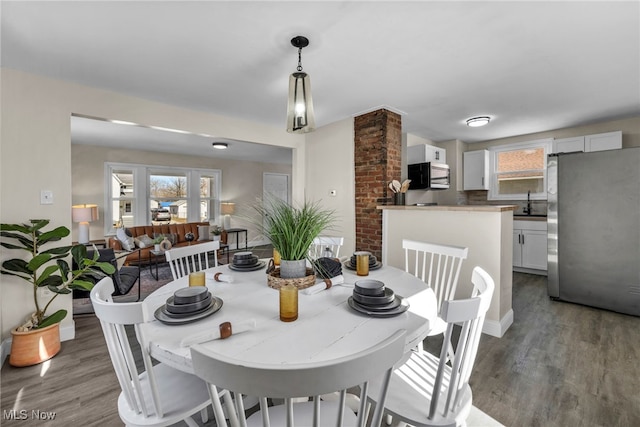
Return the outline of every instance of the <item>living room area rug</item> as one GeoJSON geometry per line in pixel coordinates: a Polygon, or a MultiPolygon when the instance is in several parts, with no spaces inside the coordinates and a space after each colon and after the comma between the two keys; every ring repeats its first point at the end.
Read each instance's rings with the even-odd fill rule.
{"type": "MultiPolygon", "coordinates": [[[[140,300],[142,300],[157,289],[169,282],[173,280],[170,265],[166,262],[159,262],[157,266],[157,278],[155,277],[156,271],[156,264],[143,264],[140,268],[140,300]]],[[[93,313],[93,308],[89,298],[73,299],[73,315],[93,313]]],[[[247,250],[260,258],[270,258],[273,252],[273,247],[270,245],[251,247],[247,250]]],[[[113,296],[114,302],[136,302],[138,295],[138,283],[136,283],[127,295],[113,296]]],[[[227,257],[225,253],[219,256],[219,265],[226,264],[227,257]]],[[[231,251],[230,258],[232,260],[234,251],[231,251]]]]}

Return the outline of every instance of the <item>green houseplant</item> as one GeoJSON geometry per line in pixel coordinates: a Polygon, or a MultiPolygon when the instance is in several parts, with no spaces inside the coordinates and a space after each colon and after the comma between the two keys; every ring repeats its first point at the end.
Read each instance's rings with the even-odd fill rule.
{"type": "Polygon", "coordinates": [[[306,272],[305,262],[308,256],[308,250],[315,238],[319,236],[322,232],[331,228],[333,224],[335,214],[333,210],[327,210],[321,207],[318,202],[310,202],[305,200],[300,206],[291,205],[280,199],[274,198],[268,198],[262,203],[258,203],[254,206],[261,220],[253,222],[263,234],[269,238],[274,248],[280,253],[281,259],[280,275],[284,278],[293,278],[304,277],[306,272]],[[289,269],[293,260],[297,266],[291,274],[289,269]]]}
{"type": "Polygon", "coordinates": [[[28,224],[0,224],[0,234],[4,240],[0,243],[4,248],[27,252],[27,258],[16,258],[4,260],[0,273],[20,278],[32,287],[35,311],[25,323],[12,331],[13,336],[10,363],[15,366],[28,366],[15,361],[18,353],[22,353],[18,337],[31,332],[54,329],[58,335],[52,344],[55,351],[46,358],[52,357],[60,348],[58,326],[68,313],[63,308],[47,316],[48,309],[57,296],[71,293],[73,289],[91,290],[95,279],[115,272],[115,267],[109,263],[98,262],[98,251],[94,253],[93,259],[88,259],[85,245],[51,247],[43,248],[69,235],[69,229],[63,226],[47,231],[42,230],[49,224],[50,220],[30,220],[28,224]],[[37,291],[45,287],[52,295],[42,304],[40,298],[47,299],[37,291]],[[77,268],[72,269],[67,260],[70,254],[77,268]]]}

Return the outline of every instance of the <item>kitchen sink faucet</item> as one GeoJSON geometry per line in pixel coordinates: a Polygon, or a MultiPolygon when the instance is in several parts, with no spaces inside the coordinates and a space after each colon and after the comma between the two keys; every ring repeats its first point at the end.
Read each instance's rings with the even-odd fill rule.
{"type": "Polygon", "coordinates": [[[530,191],[528,191],[527,196],[527,207],[523,209],[523,213],[524,213],[527,215],[531,215],[532,213],[531,202],[530,195],[530,191]]]}

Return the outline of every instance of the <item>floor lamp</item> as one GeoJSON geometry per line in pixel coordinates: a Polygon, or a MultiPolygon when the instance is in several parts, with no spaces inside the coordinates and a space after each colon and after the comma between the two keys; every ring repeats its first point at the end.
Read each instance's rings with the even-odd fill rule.
{"type": "Polygon", "coordinates": [[[78,243],[83,244],[88,244],[90,241],[90,229],[89,222],[94,221],[98,219],[98,209],[97,205],[89,204],[85,204],[81,205],[76,205],[72,206],[72,221],[79,223],[78,243]]]}
{"type": "Polygon", "coordinates": [[[235,210],[235,203],[229,202],[222,202],[221,205],[221,212],[224,217],[223,228],[226,230],[231,228],[230,221],[231,215],[234,214],[235,210]]]}

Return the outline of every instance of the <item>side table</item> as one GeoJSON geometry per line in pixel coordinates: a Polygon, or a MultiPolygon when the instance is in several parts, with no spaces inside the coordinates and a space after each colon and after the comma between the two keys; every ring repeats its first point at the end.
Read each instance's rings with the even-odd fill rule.
{"type": "MultiPolygon", "coordinates": [[[[100,247],[106,249],[107,247],[106,239],[99,239],[97,240],[92,240],[88,242],[83,244],[88,247],[96,246],[97,248],[100,247]]],[[[77,245],[81,243],[76,242],[72,242],[72,245],[77,245]]]]}
{"type": "MultiPolygon", "coordinates": [[[[234,233],[236,236],[236,250],[240,249],[239,245],[239,241],[240,233],[244,233],[244,236],[245,250],[248,249],[248,231],[247,229],[239,228],[230,228],[225,230],[227,233],[227,235],[234,233]]],[[[230,240],[231,239],[227,238],[227,244],[230,244],[230,240]]]]}
{"type": "Polygon", "coordinates": [[[165,257],[165,251],[163,250],[159,250],[157,251],[153,249],[150,250],[149,268],[151,276],[157,281],[159,280],[158,271],[158,257],[165,257]],[[154,275],[152,267],[154,264],[155,266],[155,275],[154,275]]]}

